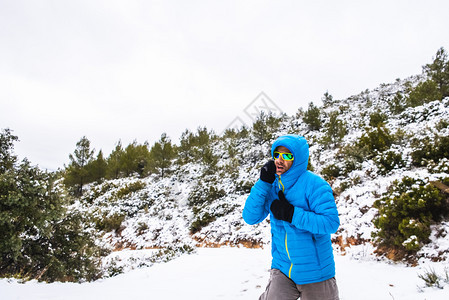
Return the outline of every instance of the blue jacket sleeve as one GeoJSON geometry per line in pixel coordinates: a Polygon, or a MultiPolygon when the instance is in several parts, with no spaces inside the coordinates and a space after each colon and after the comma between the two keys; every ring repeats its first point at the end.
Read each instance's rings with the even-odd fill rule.
{"type": "Polygon", "coordinates": [[[261,222],[267,217],[269,213],[268,200],[268,195],[272,186],[270,183],[267,183],[259,179],[252,188],[250,194],[246,200],[242,215],[246,223],[253,225],[261,222]]]}
{"type": "Polygon", "coordinates": [[[306,191],[306,196],[308,200],[310,211],[305,210],[299,207],[295,207],[292,222],[295,227],[308,231],[314,234],[330,234],[336,232],[340,224],[338,213],[332,190],[329,184],[320,177],[315,177],[306,191]]]}

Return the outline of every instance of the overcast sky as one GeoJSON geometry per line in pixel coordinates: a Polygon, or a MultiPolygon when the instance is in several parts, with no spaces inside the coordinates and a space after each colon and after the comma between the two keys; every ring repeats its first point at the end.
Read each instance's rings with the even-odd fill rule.
{"type": "Polygon", "coordinates": [[[262,91],[286,114],[292,115],[301,107],[305,108],[312,101],[320,105],[322,96],[327,90],[336,99],[342,99],[378,85],[421,73],[423,64],[430,63],[440,46],[449,51],[449,0],[406,1],[278,1],[147,1],[95,1],[0,0],[0,129],[11,128],[21,141],[15,144],[15,153],[44,168],[55,169],[69,163],[68,155],[73,152],[77,141],[86,135],[97,152],[101,149],[107,157],[120,139],[125,146],[133,141],[155,143],[165,131],[176,143],[185,129],[195,131],[200,125],[220,133],[236,118],[248,122],[244,110],[262,91]]]}

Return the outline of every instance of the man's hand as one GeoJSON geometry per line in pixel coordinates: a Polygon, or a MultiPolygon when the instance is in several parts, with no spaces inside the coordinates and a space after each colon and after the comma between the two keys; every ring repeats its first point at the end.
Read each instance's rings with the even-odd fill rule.
{"type": "Polygon", "coordinates": [[[260,174],[260,179],[265,182],[269,183],[273,183],[275,181],[275,177],[276,169],[275,163],[273,160],[269,160],[262,168],[260,174]]]}
{"type": "Polygon", "coordinates": [[[276,219],[286,221],[290,223],[292,222],[292,220],[294,212],[294,206],[288,202],[282,190],[278,192],[279,199],[274,200],[271,205],[270,208],[273,214],[276,219]]]}

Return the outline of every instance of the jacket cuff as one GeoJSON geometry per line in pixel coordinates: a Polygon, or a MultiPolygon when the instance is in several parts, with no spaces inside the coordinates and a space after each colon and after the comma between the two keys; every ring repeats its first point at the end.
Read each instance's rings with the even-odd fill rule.
{"type": "Polygon", "coordinates": [[[263,190],[267,190],[267,191],[272,187],[272,183],[269,183],[264,181],[260,179],[257,180],[259,181],[256,181],[255,185],[259,186],[257,187],[263,190]]]}
{"type": "Polygon", "coordinates": [[[294,211],[292,219],[292,225],[293,225],[299,229],[303,229],[299,226],[301,224],[300,220],[302,219],[304,213],[304,209],[295,206],[294,209],[294,211]]]}

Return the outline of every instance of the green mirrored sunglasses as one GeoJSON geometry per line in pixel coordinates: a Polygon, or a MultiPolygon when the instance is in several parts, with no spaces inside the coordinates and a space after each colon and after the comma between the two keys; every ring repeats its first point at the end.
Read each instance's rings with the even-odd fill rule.
{"type": "Polygon", "coordinates": [[[274,159],[278,159],[281,156],[283,160],[288,161],[293,161],[294,159],[294,157],[292,153],[287,153],[275,151],[273,154],[274,158],[274,159]]]}

